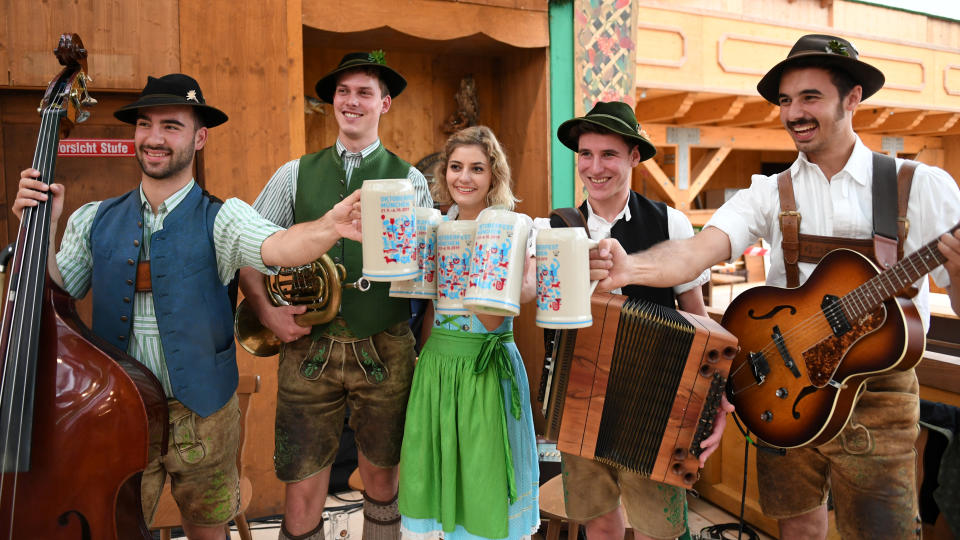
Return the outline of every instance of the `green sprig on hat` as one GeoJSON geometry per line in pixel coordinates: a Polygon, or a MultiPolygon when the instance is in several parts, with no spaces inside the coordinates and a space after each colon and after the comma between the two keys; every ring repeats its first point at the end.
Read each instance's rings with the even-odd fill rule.
{"type": "Polygon", "coordinates": [[[849,57],[850,55],[846,48],[843,44],[836,40],[830,40],[827,44],[825,51],[828,53],[836,54],[849,57]]]}
{"type": "Polygon", "coordinates": [[[386,65],[385,57],[385,53],[381,50],[370,51],[369,55],[370,61],[380,65],[386,65]]]}

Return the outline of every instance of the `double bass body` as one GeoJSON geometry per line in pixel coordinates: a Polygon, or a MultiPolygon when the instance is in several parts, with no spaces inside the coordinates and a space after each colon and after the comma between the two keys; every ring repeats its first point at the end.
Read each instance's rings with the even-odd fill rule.
{"type": "Polygon", "coordinates": [[[33,416],[33,430],[29,470],[22,472],[5,472],[0,483],[0,539],[109,539],[150,538],[142,517],[139,477],[147,462],[148,425],[154,428],[154,437],[162,437],[156,431],[166,424],[166,400],[155,378],[137,362],[113,348],[114,356],[104,351],[111,347],[95,337],[77,318],[72,299],[55,285],[47,285],[42,310],[33,416]]]}

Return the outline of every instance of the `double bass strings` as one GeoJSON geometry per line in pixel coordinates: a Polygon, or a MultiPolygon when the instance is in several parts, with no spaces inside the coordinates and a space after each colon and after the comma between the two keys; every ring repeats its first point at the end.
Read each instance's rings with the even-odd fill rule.
{"type": "MultiPolygon", "coordinates": [[[[12,471],[11,510],[15,507],[16,491],[22,458],[29,460],[29,456],[21,456],[20,451],[23,446],[24,429],[32,419],[32,410],[27,409],[29,398],[32,406],[33,388],[28,378],[35,352],[40,322],[39,311],[45,277],[44,272],[49,239],[50,207],[49,200],[24,209],[15,252],[21,261],[15,261],[11,268],[16,270],[16,275],[9,281],[5,315],[3,334],[7,338],[0,398],[5,415],[2,419],[3,429],[3,452],[2,461],[4,472],[12,471]],[[12,436],[16,438],[15,456],[8,456],[12,436]],[[6,310],[11,310],[10,318],[6,316],[6,310]],[[24,337],[28,342],[24,350],[24,337]]],[[[54,174],[54,161],[60,121],[64,113],[62,107],[69,85],[65,90],[57,93],[52,103],[42,111],[41,127],[32,167],[41,172],[41,180],[49,184],[54,174]]],[[[0,499],[2,499],[8,482],[5,474],[0,477],[0,499]]],[[[14,520],[10,515],[10,535],[13,530],[14,520]]]]}

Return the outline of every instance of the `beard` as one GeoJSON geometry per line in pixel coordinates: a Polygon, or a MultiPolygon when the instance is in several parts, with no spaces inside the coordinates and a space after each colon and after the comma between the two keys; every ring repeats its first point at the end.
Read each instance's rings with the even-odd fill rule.
{"type": "Polygon", "coordinates": [[[141,169],[148,177],[159,180],[166,179],[179,173],[191,165],[196,151],[192,147],[182,150],[177,150],[167,147],[147,147],[141,146],[136,148],[136,156],[140,165],[141,169]],[[156,165],[148,164],[143,157],[146,150],[156,150],[170,152],[170,158],[166,164],[160,164],[156,165]]]}

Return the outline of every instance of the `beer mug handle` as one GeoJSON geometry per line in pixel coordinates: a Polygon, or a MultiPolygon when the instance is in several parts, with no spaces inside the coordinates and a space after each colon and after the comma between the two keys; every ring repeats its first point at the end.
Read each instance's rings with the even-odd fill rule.
{"type": "MultiPolygon", "coordinates": [[[[586,240],[588,255],[590,250],[591,250],[597,247],[600,241],[596,240],[593,240],[588,238],[586,240]]],[[[592,280],[591,282],[589,296],[592,296],[594,293],[598,284],[598,280],[592,280]]]]}

